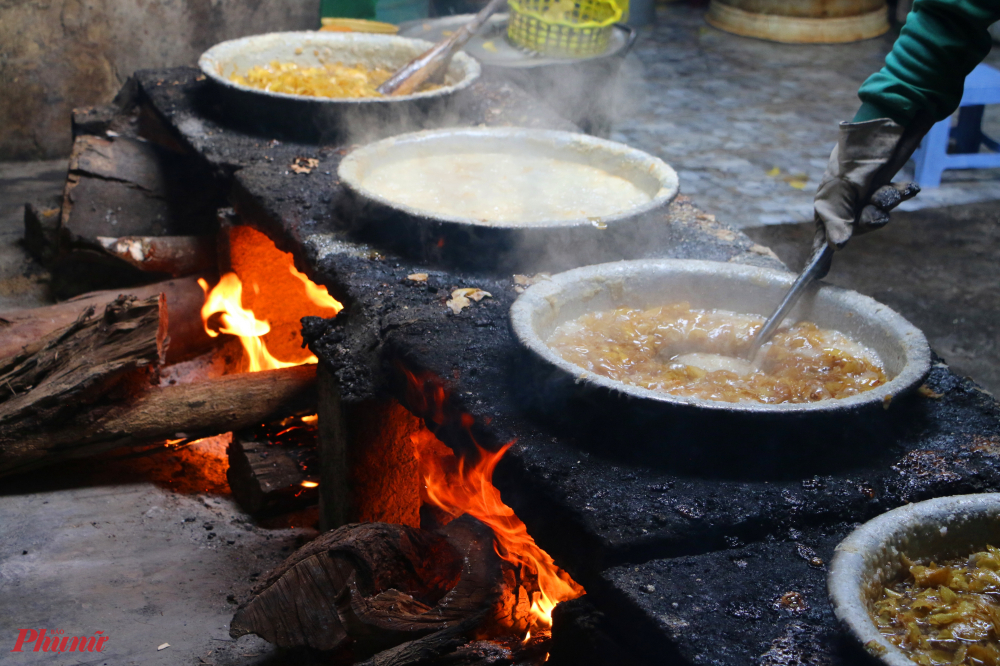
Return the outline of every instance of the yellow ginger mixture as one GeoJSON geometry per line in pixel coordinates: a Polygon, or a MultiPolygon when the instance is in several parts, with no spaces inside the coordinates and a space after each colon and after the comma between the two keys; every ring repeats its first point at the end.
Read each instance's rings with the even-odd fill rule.
{"type": "Polygon", "coordinates": [[[685,354],[717,354],[739,358],[765,320],[761,317],[718,310],[693,310],[687,302],[647,309],[621,308],[612,311],[588,313],[556,328],[547,343],[567,360],[583,368],[621,382],[678,395],[728,402],[800,403],[843,398],[876,388],[888,380],[876,354],[838,331],[820,329],[811,322],[801,322],[779,331],[763,350],[759,365],[748,372],[706,368],[685,363],[685,354]]]}
{"type": "MultiPolygon", "coordinates": [[[[377,88],[395,73],[385,68],[369,68],[361,64],[350,66],[340,63],[326,64],[320,67],[309,67],[294,63],[273,61],[269,65],[252,67],[244,77],[234,73],[228,78],[235,83],[271,92],[330,98],[349,98],[382,97],[377,88]]],[[[432,90],[441,86],[425,84],[419,91],[432,90]]]]}
{"type": "Polygon", "coordinates": [[[985,551],[975,553],[968,557],[949,561],[940,565],[933,562],[925,565],[909,563],[909,575],[901,582],[884,588],[881,599],[876,602],[873,611],[873,618],[881,633],[907,653],[911,660],[924,666],[1000,666],[1000,550],[988,545],[985,551]]]}

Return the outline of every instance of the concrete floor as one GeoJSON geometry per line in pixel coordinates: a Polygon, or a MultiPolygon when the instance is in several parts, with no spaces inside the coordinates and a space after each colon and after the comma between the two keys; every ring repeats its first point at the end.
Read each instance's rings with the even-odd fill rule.
{"type": "MultiPolygon", "coordinates": [[[[844,250],[837,253],[827,281],[868,295],[890,306],[924,331],[932,348],[948,362],[956,373],[969,376],[995,396],[1000,396],[1000,205],[997,201],[895,213],[889,226],[880,231],[853,239],[844,250]]],[[[812,223],[793,225],[777,225],[744,229],[755,241],[772,248],[787,265],[799,270],[807,256],[814,228],[812,223]]]]}
{"type": "MultiPolygon", "coordinates": [[[[164,450],[137,458],[106,456],[0,481],[0,664],[218,664],[303,664],[300,657],[280,653],[255,637],[228,639],[228,621],[256,574],[263,574],[312,533],[316,516],[302,514],[277,525],[257,525],[233,503],[225,482],[221,444],[173,452],[164,450]],[[53,656],[9,653],[20,628],[44,628],[82,636],[103,630],[110,639],[103,654],[53,656]]],[[[835,134],[835,122],[854,113],[856,85],[878,66],[891,40],[881,39],[848,46],[785,46],[730,36],[703,25],[700,11],[674,5],[660,9],[659,23],[638,46],[623,74],[631,102],[616,127],[615,138],[662,156],[680,171],[682,189],[707,211],[746,230],[796,269],[811,232],[810,225],[778,224],[811,218],[811,197],[835,134]],[[782,171],[776,178],[767,174],[775,165],[782,171]],[[802,189],[793,181],[804,173],[802,189]]],[[[897,215],[889,229],[855,241],[836,258],[830,281],[868,293],[894,307],[927,332],[933,346],[956,368],[1000,395],[998,247],[1000,220],[995,203],[929,209],[897,215]]],[[[42,304],[47,300],[46,274],[19,246],[23,203],[59,195],[65,175],[65,161],[0,164],[0,310],[42,304]]],[[[922,201],[954,203],[1000,198],[995,173],[956,173],[934,198],[921,194],[922,201]]]]}
{"type": "MultiPolygon", "coordinates": [[[[704,10],[679,2],[658,8],[657,25],[644,29],[622,72],[618,119],[611,137],[660,156],[679,172],[682,192],[726,223],[740,227],[808,221],[812,219],[812,199],[837,135],[837,123],[852,118],[860,103],[856,95],[861,82],[881,67],[895,37],[891,34],[850,45],[801,45],[779,44],[729,34],[707,26],[703,18],[704,10]]],[[[946,171],[942,188],[928,190],[903,207],[910,210],[1000,199],[1000,169],[977,171],[946,171]]],[[[1000,135],[1000,104],[986,109],[983,128],[994,137],[1000,135]]],[[[985,62],[1000,66],[1000,52],[996,48],[985,62]]]]}
{"type": "MultiPolygon", "coordinates": [[[[225,481],[223,446],[178,452],[160,452],[137,458],[112,456],[62,465],[2,481],[0,493],[0,664],[145,666],[154,664],[277,665],[296,663],[257,636],[230,640],[227,628],[238,601],[244,599],[255,581],[316,532],[312,528],[260,527],[234,504],[225,481]],[[51,655],[43,653],[10,654],[20,629],[64,630],[66,636],[93,635],[97,630],[110,637],[101,653],[51,655]]],[[[308,524],[316,517],[298,516],[308,524]]]]}
{"type": "Polygon", "coordinates": [[[67,160],[53,160],[33,162],[0,162],[0,311],[31,307],[50,301],[47,286],[47,272],[33,260],[19,243],[23,236],[24,203],[54,202],[61,194],[66,178],[67,160]]]}

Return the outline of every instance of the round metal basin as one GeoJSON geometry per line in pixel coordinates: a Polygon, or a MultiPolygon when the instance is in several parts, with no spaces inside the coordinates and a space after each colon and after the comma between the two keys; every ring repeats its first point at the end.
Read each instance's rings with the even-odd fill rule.
{"type": "Polygon", "coordinates": [[[222,106],[223,119],[244,129],[269,136],[283,136],[304,140],[365,140],[388,133],[415,129],[441,112],[441,104],[457,92],[468,87],[479,77],[481,69],[477,61],[465,53],[456,54],[446,72],[444,86],[435,90],[400,96],[361,98],[326,98],[271,92],[235,83],[228,78],[234,74],[245,74],[251,67],[276,61],[291,62],[313,67],[329,63],[359,64],[396,70],[434,45],[424,40],[378,34],[317,32],[284,32],[251,36],[219,43],[201,55],[198,65],[214,86],[218,104],[222,106]]]}
{"type": "MultiPolygon", "coordinates": [[[[613,25],[606,53],[584,58],[559,58],[530,54],[517,48],[506,37],[509,14],[495,14],[466,45],[463,50],[478,60],[487,74],[491,73],[511,80],[548,105],[588,134],[604,137],[610,136],[618,94],[613,93],[620,68],[637,37],[636,30],[620,24],[613,25]]],[[[456,30],[474,17],[462,14],[427,20],[410,21],[400,25],[400,35],[437,42],[456,30]]]]}
{"type": "Polygon", "coordinates": [[[897,398],[919,386],[929,369],[930,352],[923,333],[886,306],[856,292],[822,284],[805,295],[789,316],[794,321],[809,320],[821,327],[841,331],[872,350],[880,357],[890,381],[872,390],[845,398],[793,404],[732,403],[677,396],[616,381],[569,363],[546,343],[556,326],[588,312],[628,306],[645,308],[688,300],[694,308],[721,309],[767,317],[796,277],[792,274],[758,267],[706,261],[665,259],[629,261],[590,266],[567,271],[528,288],[511,307],[511,322],[515,335],[530,352],[557,373],[572,378],[577,388],[598,389],[626,397],[631,401],[678,416],[694,414],[739,414],[776,424],[790,417],[807,417],[815,415],[846,415],[871,410],[884,411],[891,408],[897,398]]]}
{"type": "Polygon", "coordinates": [[[643,220],[668,205],[678,192],[678,174],[661,159],[619,143],[571,132],[517,128],[457,128],[403,134],[364,146],[347,155],[339,166],[338,177],[353,196],[351,214],[341,216],[358,220],[363,232],[417,259],[476,267],[528,268],[559,260],[573,261],[572,256],[592,256],[615,238],[630,232],[643,220]],[[365,181],[374,168],[399,160],[445,154],[486,152],[539,156],[590,165],[631,182],[651,198],[648,202],[610,215],[574,219],[498,222],[434,213],[385,198],[368,187],[365,181]]]}
{"type": "Polygon", "coordinates": [[[863,524],[837,546],[828,576],[828,590],[835,614],[850,634],[873,657],[890,666],[913,666],[914,662],[901,650],[880,634],[871,618],[870,612],[885,584],[891,584],[905,575],[902,554],[913,560],[934,559],[938,561],[968,555],[1000,542],[1000,494],[978,494],[938,498],[897,508],[863,524]]]}

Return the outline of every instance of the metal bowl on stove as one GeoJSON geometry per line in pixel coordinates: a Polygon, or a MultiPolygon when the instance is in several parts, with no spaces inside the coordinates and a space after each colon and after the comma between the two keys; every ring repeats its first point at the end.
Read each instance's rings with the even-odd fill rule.
{"type": "MultiPolygon", "coordinates": [[[[609,136],[616,108],[621,102],[616,80],[622,65],[637,37],[636,30],[620,24],[613,25],[606,51],[596,56],[567,58],[550,57],[526,52],[513,45],[506,37],[509,14],[495,14],[463,49],[481,63],[484,73],[509,79],[541,100],[589,134],[605,137],[609,136]]],[[[438,18],[412,21],[401,24],[399,35],[436,42],[449,35],[470,20],[474,15],[457,15],[438,18]]]]}
{"type": "Polygon", "coordinates": [[[661,159],[619,143],[571,132],[502,127],[498,128],[459,128],[423,131],[395,136],[358,148],[343,159],[337,172],[340,180],[352,196],[340,218],[357,220],[359,231],[420,260],[468,266],[522,269],[550,261],[569,261],[595,250],[612,248],[615,239],[628,235],[653,214],[667,206],[678,193],[678,174],[661,159]],[[649,201],[615,213],[597,217],[552,220],[496,222],[432,212],[388,199],[372,190],[366,183],[370,173],[379,166],[410,158],[458,153],[503,153],[544,157],[588,165],[629,181],[650,197],[649,201]]]}
{"type": "Polygon", "coordinates": [[[228,79],[233,74],[244,74],[253,66],[279,62],[291,62],[314,67],[327,63],[362,64],[394,71],[431,47],[432,43],[424,40],[380,34],[317,32],[283,32],[251,36],[219,43],[201,55],[198,65],[213,85],[213,97],[209,102],[223,121],[257,134],[312,141],[366,140],[374,137],[421,127],[426,120],[440,115],[445,104],[454,94],[468,87],[480,76],[481,68],[475,59],[464,53],[456,54],[446,72],[444,85],[438,89],[401,96],[360,98],[326,98],[271,92],[236,83],[228,79]]]}
{"type": "Polygon", "coordinates": [[[828,589],[835,614],[853,638],[872,656],[888,666],[912,666],[914,662],[880,633],[871,618],[871,610],[885,585],[899,580],[906,572],[903,555],[912,560],[934,560],[939,562],[956,557],[963,557],[1000,543],[1000,493],[942,497],[904,506],[885,513],[863,524],[837,546],[828,577],[828,589]]]}
{"type": "Polygon", "coordinates": [[[848,445],[866,447],[866,439],[886,440],[890,435],[866,431],[865,418],[881,422],[894,412],[905,412],[903,398],[919,386],[929,370],[930,352],[922,332],[883,304],[861,294],[822,283],[811,289],[790,314],[791,321],[808,320],[823,328],[839,330],[878,354],[889,381],[875,389],[845,398],[805,403],[766,404],[754,402],[731,403],[676,395],[623,383],[584,369],[564,359],[546,343],[556,326],[586,313],[626,306],[645,308],[685,301],[695,308],[718,309],[767,317],[795,278],[791,273],[745,265],[697,260],[651,259],[619,262],[583,267],[557,274],[528,288],[515,302],[510,311],[512,330],[538,369],[529,380],[539,402],[552,401],[545,413],[565,413],[596,421],[588,430],[599,428],[597,413],[614,428],[601,436],[651,443],[648,448],[704,456],[691,464],[715,466],[721,457],[740,467],[758,463],[770,473],[795,474],[790,461],[795,458],[815,466],[816,460],[826,455],[824,465],[842,462],[848,445]],[[635,426],[642,421],[649,424],[641,436],[619,437],[619,426],[635,426]],[[829,446],[821,443],[837,431],[842,439],[829,446]],[[573,404],[582,401],[587,407],[573,411],[573,404]]]}

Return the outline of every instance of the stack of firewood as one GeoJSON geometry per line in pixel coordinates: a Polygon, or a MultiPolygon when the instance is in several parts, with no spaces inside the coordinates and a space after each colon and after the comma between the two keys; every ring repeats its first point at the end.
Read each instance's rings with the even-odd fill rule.
{"type": "Polygon", "coordinates": [[[28,204],[25,209],[25,246],[51,271],[54,296],[69,299],[48,307],[0,312],[0,476],[119,447],[181,438],[192,439],[255,426],[275,415],[283,416],[309,407],[316,370],[303,367],[249,374],[209,375],[176,370],[184,364],[219,347],[220,340],[206,334],[200,312],[205,297],[197,278],[216,281],[219,261],[215,247],[226,200],[218,181],[166,136],[151,142],[139,134],[142,112],[125,89],[112,107],[74,111],[74,145],[61,200],[28,204]]]}

